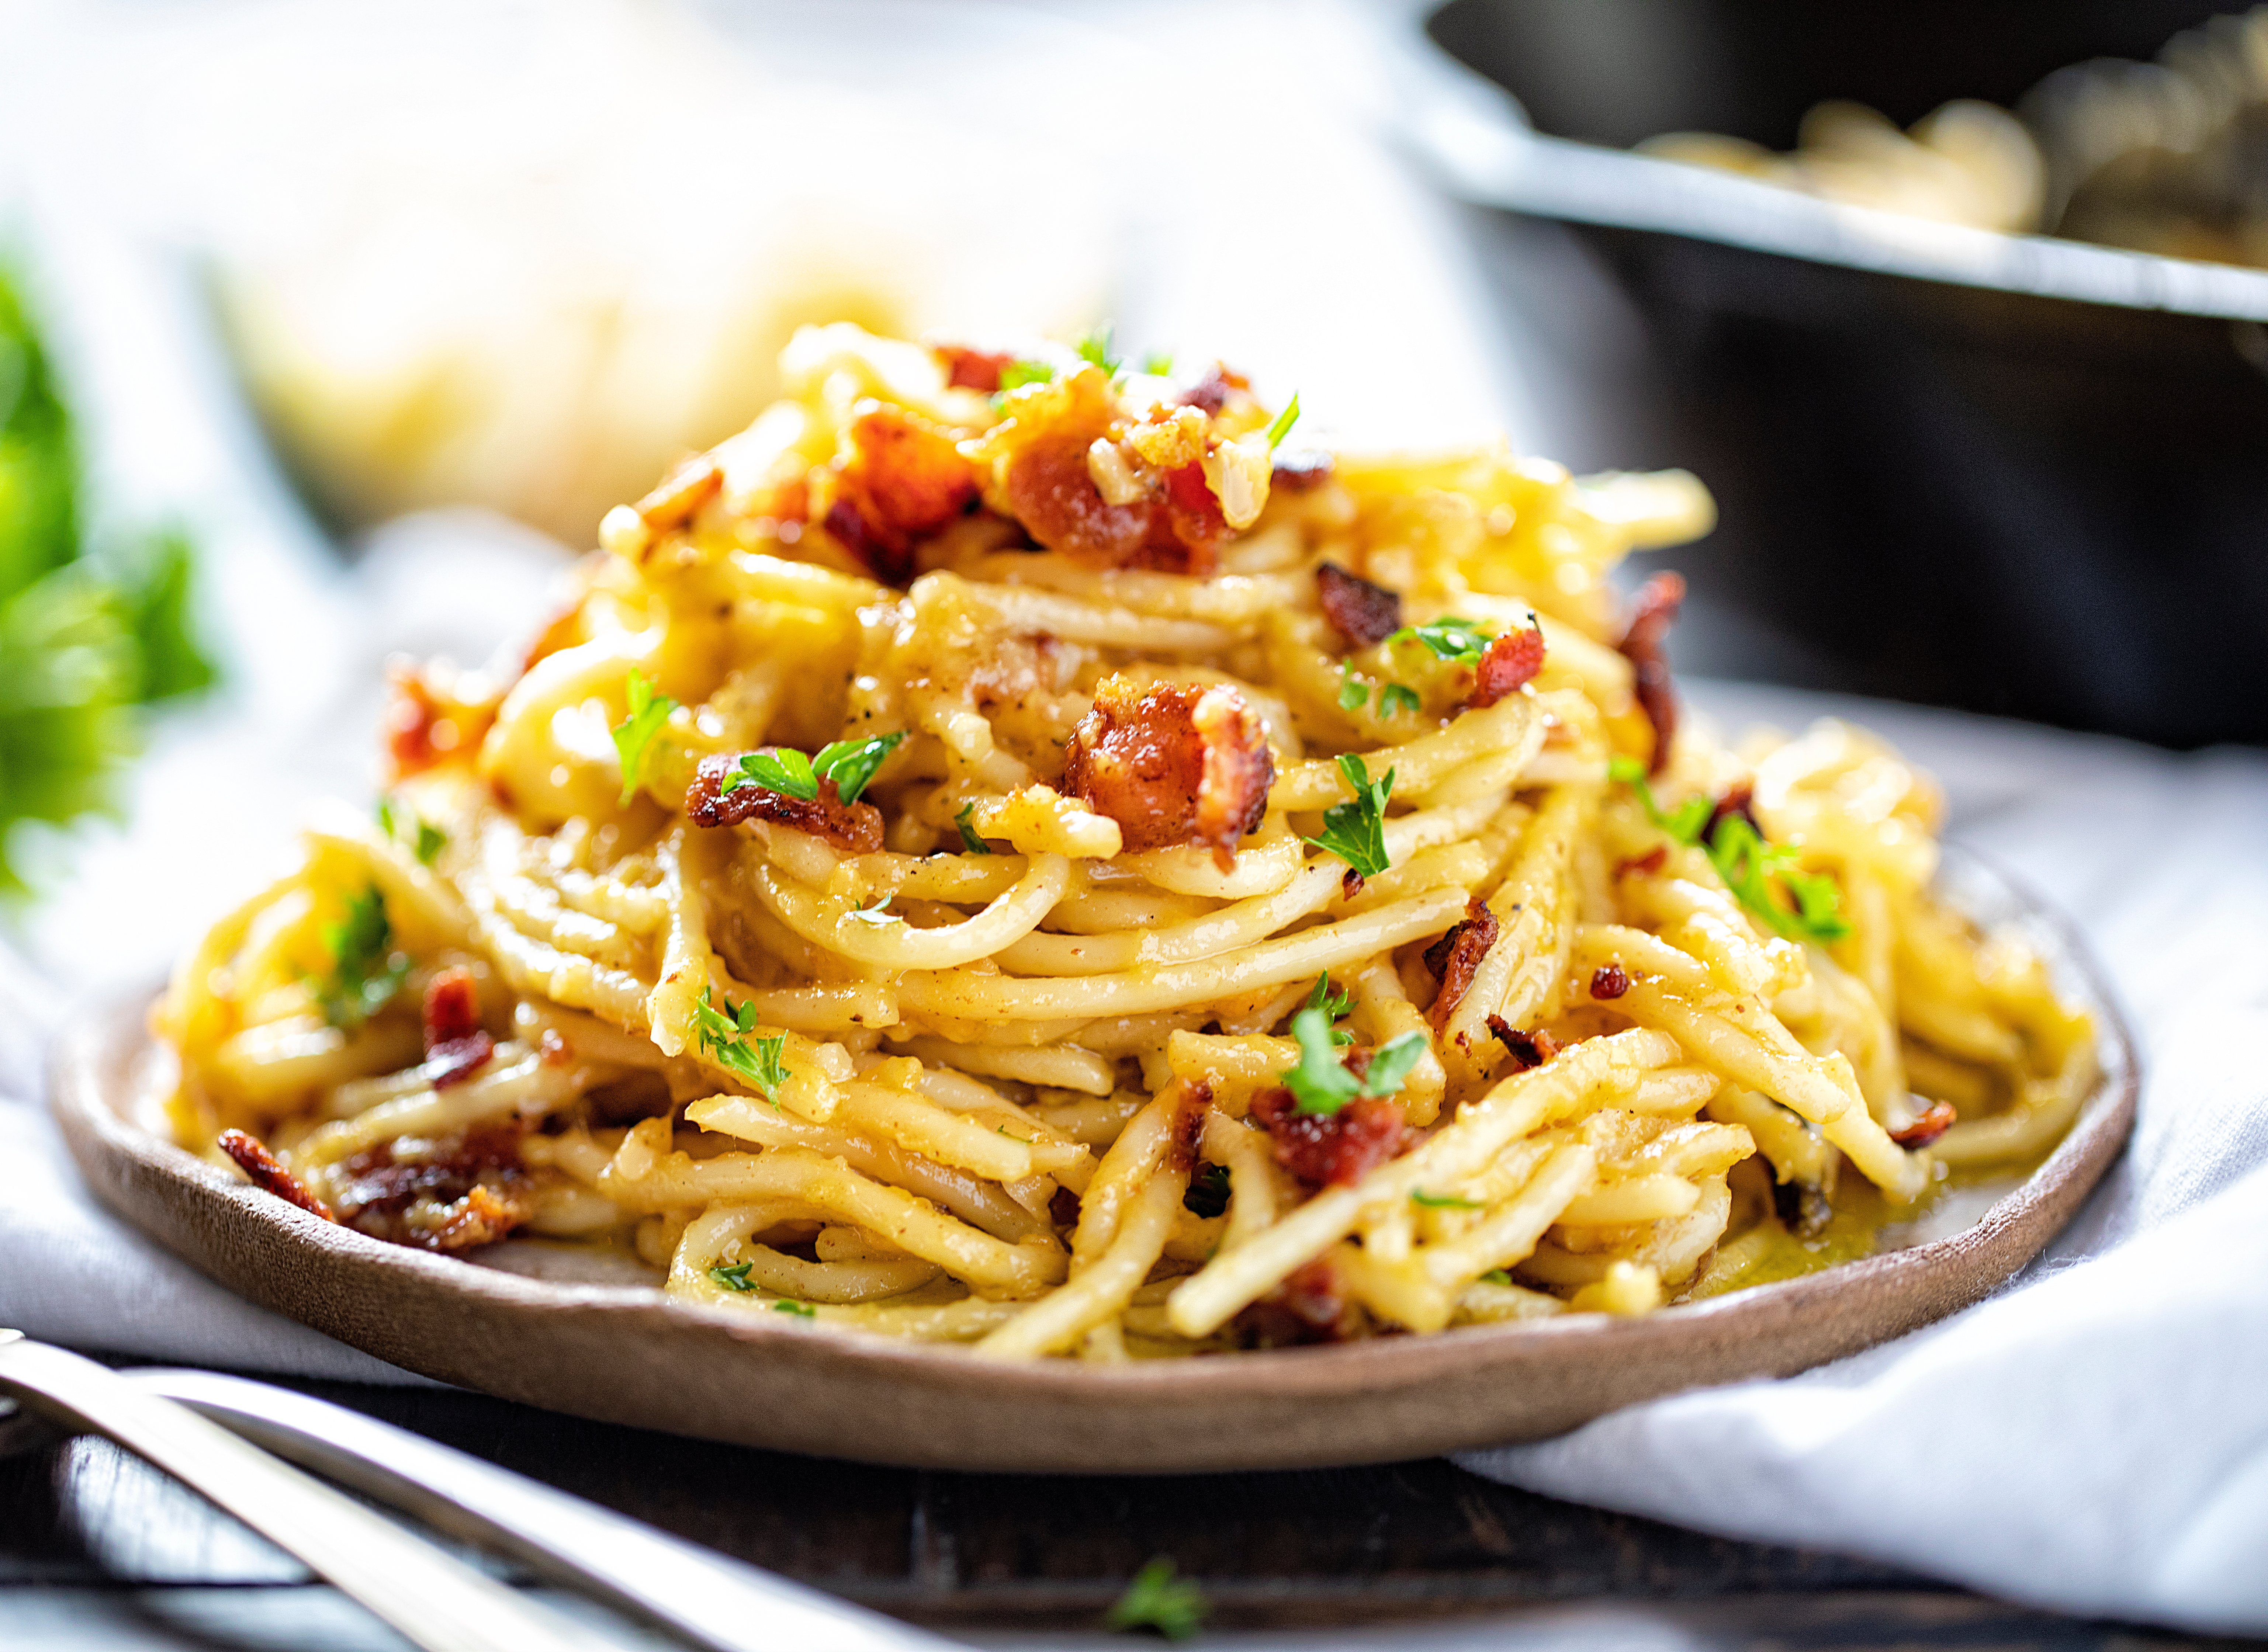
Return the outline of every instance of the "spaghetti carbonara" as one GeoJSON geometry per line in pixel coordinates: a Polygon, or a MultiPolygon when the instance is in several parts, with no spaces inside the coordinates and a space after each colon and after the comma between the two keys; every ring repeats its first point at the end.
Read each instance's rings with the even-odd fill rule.
{"type": "Polygon", "coordinates": [[[516,1233],[634,1251],[686,1302],[970,1346],[982,1356],[1119,1358],[1330,1340],[1594,1310],[1631,1314],[1851,1254],[1867,1225],[1927,1197],[1947,1168],[2036,1156],[2064,1132],[2092,1082],[2093,1036],[2031,954],[1933,900],[1935,792],[1889,749],[1843,723],[1729,748],[1679,723],[1660,646],[1681,587],[1657,575],[1625,614],[1606,576],[1620,556],[1705,530],[1708,496],[1683,474],[1583,478],[1494,449],[1419,456],[1318,451],[1232,371],[1113,361],[1104,340],[1002,355],[881,340],[844,325],[801,333],[784,356],[787,400],[608,518],[566,602],[508,672],[399,673],[381,803],[311,829],[301,863],[213,926],[156,1014],[180,1061],[175,1129],[307,1209],[388,1239],[453,1252],[516,1233]]]}

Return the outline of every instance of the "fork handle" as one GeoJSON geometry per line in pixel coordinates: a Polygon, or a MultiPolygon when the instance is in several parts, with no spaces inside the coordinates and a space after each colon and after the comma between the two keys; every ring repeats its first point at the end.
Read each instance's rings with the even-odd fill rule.
{"type": "Polygon", "coordinates": [[[102,1434],[181,1480],[303,1562],[426,1652],[592,1652],[597,1642],[563,1619],[309,1476],[228,1433],[180,1404],[144,1391],[94,1361],[0,1329],[0,1389],[35,1410],[102,1434]]]}

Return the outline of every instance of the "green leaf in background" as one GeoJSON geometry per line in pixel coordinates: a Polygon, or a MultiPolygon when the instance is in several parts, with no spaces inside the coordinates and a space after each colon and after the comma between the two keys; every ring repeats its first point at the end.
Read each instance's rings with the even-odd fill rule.
{"type": "Polygon", "coordinates": [[[144,706],[202,690],[214,680],[215,668],[195,643],[188,621],[193,555],[186,537],[169,531],[90,551],[81,534],[80,466],[70,417],[15,279],[0,270],[0,894],[22,895],[26,888],[11,851],[18,825],[33,820],[61,827],[81,815],[114,807],[120,769],[141,747],[144,706]]]}

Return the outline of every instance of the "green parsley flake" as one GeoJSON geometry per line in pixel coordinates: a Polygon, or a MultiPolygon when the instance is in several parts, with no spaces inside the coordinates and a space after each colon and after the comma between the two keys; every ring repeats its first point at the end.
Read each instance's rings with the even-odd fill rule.
{"type": "Polygon", "coordinates": [[[1324,812],[1322,835],[1301,841],[1342,859],[1365,878],[1381,874],[1390,865],[1382,836],[1385,807],[1395,777],[1391,768],[1381,782],[1372,782],[1361,757],[1344,753],[1336,760],[1341,771],[1355,795],[1351,801],[1334,805],[1324,812]]]}
{"type": "Polygon", "coordinates": [[[1412,1188],[1410,1197],[1414,1203],[1427,1208],[1446,1208],[1478,1209],[1484,1208],[1479,1202],[1452,1195],[1439,1195],[1430,1193],[1422,1189],[1412,1188]]]}
{"type": "Polygon", "coordinates": [[[1404,711],[1414,713],[1422,709],[1422,700],[1415,690],[1403,684],[1395,682],[1383,685],[1380,694],[1380,716],[1391,716],[1404,711]]]}
{"type": "Polygon", "coordinates": [[[770,1305],[775,1311],[784,1312],[808,1318],[815,1318],[815,1309],[811,1305],[802,1302],[786,1299],[777,1299],[770,1305]]]}
{"type": "Polygon", "coordinates": [[[1400,1035],[1374,1051],[1366,1076],[1359,1079],[1344,1065],[1326,1009],[1311,1004],[1294,1014],[1291,1032],[1302,1052],[1300,1064],[1280,1075],[1285,1086],[1293,1094],[1296,1112],[1330,1116],[1359,1096],[1382,1098],[1395,1093],[1427,1048],[1426,1035],[1414,1031],[1400,1035]]]}
{"type": "Polygon", "coordinates": [[[1480,1281],[1500,1286],[1511,1286],[1513,1282],[1508,1272],[1500,1268],[1489,1271],[1479,1275],[1480,1281]]]}
{"type": "Polygon", "coordinates": [[[612,731],[623,782],[617,806],[628,807],[637,794],[652,738],[680,705],[673,697],[654,694],[652,685],[641,671],[632,668],[624,685],[629,716],[612,731]]]}
{"type": "Polygon", "coordinates": [[[1054,367],[1047,362],[1035,359],[1012,361],[1003,366],[998,376],[999,393],[1005,393],[1027,385],[1051,382],[1056,376],[1054,367]]]}
{"type": "Polygon", "coordinates": [[[348,899],[346,914],[342,921],[323,926],[322,937],[333,964],[329,973],[313,985],[327,1023],[348,1032],[358,1027],[393,1000],[406,981],[410,962],[407,955],[392,948],[390,926],[381,890],[374,884],[348,899]]]}
{"type": "Polygon", "coordinates": [[[705,988],[694,1012],[699,1046],[721,1067],[744,1079],[777,1109],[777,1090],[793,1075],[782,1065],[784,1033],[751,1038],[757,1019],[754,1005],[743,1002],[731,1017],[714,1007],[710,988],[705,988]]]}
{"type": "Polygon", "coordinates": [[[973,812],[976,805],[973,801],[963,805],[954,818],[966,850],[972,855],[990,855],[992,852],[988,843],[975,829],[972,820],[973,812]]]}
{"type": "Polygon", "coordinates": [[[1121,365],[1120,360],[1110,356],[1112,327],[1106,323],[1082,336],[1075,347],[1076,352],[1081,359],[1101,369],[1108,374],[1116,376],[1121,365]]]}
{"type": "Polygon", "coordinates": [[[1330,1020],[1336,1022],[1351,1012],[1354,1001],[1351,993],[1333,986],[1329,972],[1320,973],[1303,1007],[1322,1010],[1330,1020]]]}
{"type": "Polygon", "coordinates": [[[1706,795],[1696,794],[1667,812],[1659,806],[1647,782],[1645,767],[1634,759],[1620,755],[1609,759],[1609,778],[1632,788],[1652,824],[1681,844],[1701,846],[1728,890],[1742,904],[1783,936],[1827,945],[1851,935],[1852,926],[1841,911],[1841,891],[1830,876],[1800,870],[1794,848],[1764,842],[1745,818],[1732,812],[1723,817],[1705,844],[1702,841],[1715,806],[1706,795]],[[1772,882],[1776,879],[1795,903],[1793,910],[1773,897],[1772,882]]]}
{"type": "Polygon", "coordinates": [[[738,1293],[752,1292],[758,1288],[749,1281],[748,1276],[753,1264],[743,1262],[735,1265],[712,1267],[707,1270],[709,1278],[718,1286],[738,1293]]]}
{"type": "Polygon", "coordinates": [[[1266,440],[1269,450],[1272,452],[1297,422],[1300,413],[1299,395],[1295,393],[1287,404],[1266,429],[1266,440]]]}
{"type": "Polygon", "coordinates": [[[1151,351],[1145,356],[1142,365],[1143,371],[1150,377],[1168,377],[1173,371],[1174,358],[1170,351],[1151,351]]]}
{"type": "MultiPolygon", "coordinates": [[[[419,863],[431,867],[448,841],[447,833],[412,812],[407,819],[415,826],[413,851],[419,863]]],[[[374,813],[382,835],[390,841],[401,837],[403,819],[394,807],[390,797],[381,796],[375,804],[374,813]]]]}
{"type": "Polygon", "coordinates": [[[1437,658],[1454,664],[1476,664],[1493,639],[1492,634],[1481,628],[1475,621],[1446,615],[1422,626],[1403,628],[1386,638],[1385,646],[1389,649],[1402,643],[1414,642],[1424,645],[1437,658]]]}
{"type": "Polygon", "coordinates": [[[1160,1556],[1145,1565],[1106,1616],[1106,1627],[1119,1632],[1147,1630],[1170,1641],[1187,1640],[1196,1634],[1211,1608],[1198,1585],[1178,1577],[1174,1561],[1160,1556]]]}
{"type": "Polygon", "coordinates": [[[1355,712],[1363,709],[1372,696],[1369,685],[1350,674],[1344,675],[1336,697],[1336,703],[1342,711],[1355,712]]]}
{"type": "Polygon", "coordinates": [[[834,741],[812,758],[791,747],[743,754],[736,770],[725,778],[720,796],[751,783],[806,802],[817,799],[821,781],[834,780],[840,801],[846,804],[856,802],[884,760],[906,737],[903,731],[861,740],[834,741]]]}

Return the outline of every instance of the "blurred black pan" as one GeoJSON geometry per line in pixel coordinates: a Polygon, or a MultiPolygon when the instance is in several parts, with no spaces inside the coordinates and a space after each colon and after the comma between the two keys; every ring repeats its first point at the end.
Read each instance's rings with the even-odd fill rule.
{"type": "Polygon", "coordinates": [[[1571,223],[1619,276],[1646,321],[1664,384],[1671,446],[1719,495],[1722,524],[1709,541],[1677,554],[1697,592],[1806,642],[1819,685],[2015,715],[2180,745],[2268,738],[2268,272],[1926,223],[1625,152],[1618,146],[1669,129],[1715,129],[1786,150],[1804,110],[1824,97],[1854,97],[1906,123],[1955,96],[2012,102],[2050,70],[2095,55],[2149,56],[2169,34],[2221,8],[2148,4],[1796,4],[1791,0],[1454,0],[1428,19],[1431,54],[1404,105],[1409,136],[1463,200],[1571,223]]]}

